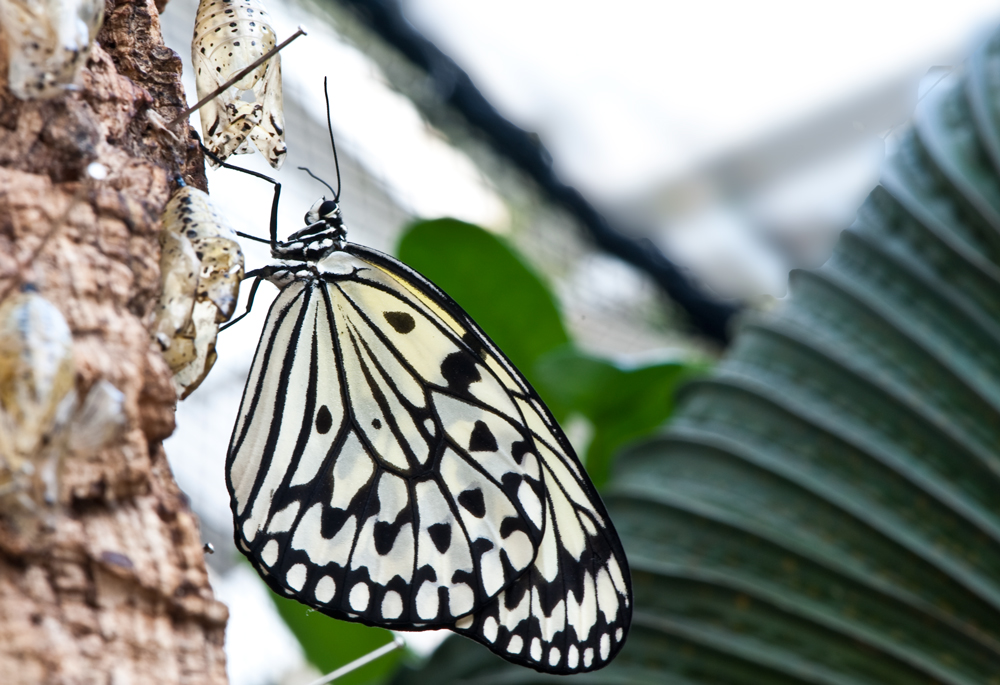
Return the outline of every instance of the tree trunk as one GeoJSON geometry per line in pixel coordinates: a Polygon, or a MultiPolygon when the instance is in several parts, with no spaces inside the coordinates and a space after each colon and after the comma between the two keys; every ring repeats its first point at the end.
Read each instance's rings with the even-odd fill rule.
{"type": "Polygon", "coordinates": [[[210,590],[197,522],[173,479],[161,443],[173,430],[176,398],[168,368],[150,340],[151,315],[159,293],[158,234],[161,213],[178,176],[194,187],[206,188],[201,155],[186,123],[171,133],[162,126],[185,107],[180,58],[162,43],[157,9],[152,0],[109,0],[104,26],[82,74],[82,89],[50,100],[25,102],[15,99],[6,86],[7,64],[0,64],[0,298],[29,281],[62,312],[72,331],[78,393],[104,378],[124,393],[128,428],[114,445],[95,454],[67,456],[60,471],[58,503],[44,508],[44,526],[25,525],[26,515],[0,511],[0,682],[9,683],[225,683],[223,640],[227,611],[210,590]],[[105,180],[90,179],[84,170],[97,161],[111,172],[105,180]]]}

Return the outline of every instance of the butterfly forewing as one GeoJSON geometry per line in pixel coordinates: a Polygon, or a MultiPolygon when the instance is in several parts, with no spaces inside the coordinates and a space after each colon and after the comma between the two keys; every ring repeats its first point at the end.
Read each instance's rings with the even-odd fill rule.
{"type": "Polygon", "coordinates": [[[599,668],[621,648],[631,615],[627,563],[602,504],[560,429],[522,376],[458,305],[422,276],[389,256],[349,243],[305,269],[280,273],[274,280],[284,287],[271,310],[252,368],[230,448],[228,474],[239,543],[272,587],[335,617],[404,630],[448,627],[479,641],[506,658],[547,672],[568,673],[599,668]]]}

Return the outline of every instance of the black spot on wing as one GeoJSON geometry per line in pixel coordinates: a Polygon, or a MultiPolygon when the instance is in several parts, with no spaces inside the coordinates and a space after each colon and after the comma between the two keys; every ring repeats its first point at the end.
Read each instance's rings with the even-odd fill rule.
{"type": "MultiPolygon", "coordinates": [[[[349,517],[349,513],[342,509],[335,509],[332,507],[323,507],[321,513],[321,533],[324,538],[329,539],[333,538],[342,528],[349,517]]],[[[332,487],[323,488],[328,497],[332,497],[332,487]]]]}
{"type": "Polygon", "coordinates": [[[520,441],[512,444],[511,449],[511,453],[517,464],[521,466],[524,455],[530,452],[531,446],[530,442],[526,441],[520,441]]]}
{"type": "Polygon", "coordinates": [[[450,523],[438,523],[428,527],[428,532],[435,546],[440,553],[445,553],[450,546],[452,530],[450,523]]]}
{"type": "Polygon", "coordinates": [[[400,334],[406,334],[412,331],[415,327],[415,322],[413,316],[405,312],[384,312],[384,317],[389,324],[400,334]]]}
{"type": "Polygon", "coordinates": [[[509,516],[504,518],[499,529],[501,538],[506,539],[515,531],[519,530],[525,532],[529,537],[533,537],[533,533],[528,527],[528,523],[523,519],[519,517],[511,517],[509,516]]]}
{"type": "Polygon", "coordinates": [[[478,451],[493,452],[497,451],[498,445],[496,439],[485,422],[481,421],[476,421],[470,437],[469,450],[474,452],[478,451]]]}
{"type": "Polygon", "coordinates": [[[519,581],[514,583],[502,593],[502,599],[507,610],[512,610],[522,603],[525,593],[530,592],[530,573],[525,573],[519,581]]]}
{"type": "Polygon", "coordinates": [[[384,521],[380,521],[375,524],[373,533],[375,548],[378,554],[383,556],[389,553],[392,549],[396,538],[400,530],[399,526],[384,521]]]}
{"type": "Polygon", "coordinates": [[[471,331],[468,331],[462,336],[462,340],[481,358],[485,360],[487,356],[486,350],[479,338],[474,335],[471,331]]]}
{"type": "Polygon", "coordinates": [[[465,352],[454,352],[445,357],[441,365],[441,373],[451,389],[465,391],[471,383],[481,380],[481,374],[474,357],[465,352]]]}
{"type": "Polygon", "coordinates": [[[482,490],[478,488],[463,491],[457,498],[457,502],[477,518],[483,518],[486,512],[485,507],[485,503],[482,490]]]}
{"type": "Polygon", "coordinates": [[[472,542],[470,548],[474,557],[479,557],[494,548],[494,543],[486,538],[478,538],[472,542]]]}
{"type": "Polygon", "coordinates": [[[371,424],[375,429],[380,429],[381,427],[381,421],[377,418],[373,418],[371,424]]]}
{"type": "Polygon", "coordinates": [[[332,426],[332,416],[327,406],[323,404],[318,411],[316,417],[316,429],[321,434],[325,434],[329,432],[332,426]]]}

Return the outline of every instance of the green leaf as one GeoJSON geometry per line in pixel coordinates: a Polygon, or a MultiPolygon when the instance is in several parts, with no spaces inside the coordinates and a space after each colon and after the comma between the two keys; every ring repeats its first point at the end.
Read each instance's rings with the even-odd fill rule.
{"type": "Polygon", "coordinates": [[[596,486],[601,487],[608,478],[614,453],[628,442],[648,434],[663,424],[673,409],[673,395],[678,383],[697,371],[697,367],[676,363],[667,363],[631,368],[622,368],[608,361],[585,354],[568,345],[545,354],[536,361],[535,373],[541,393],[567,412],[578,413],[588,420],[593,430],[593,435],[584,456],[586,467],[596,486]]]}
{"type": "Polygon", "coordinates": [[[569,341],[555,299],[545,284],[504,240],[472,224],[448,218],[414,223],[401,237],[397,252],[401,260],[424,275],[451,296],[479,325],[534,386],[533,369],[535,360],[542,354],[569,341]]]}
{"type": "MultiPolygon", "coordinates": [[[[393,634],[385,629],[369,627],[361,624],[337,620],[313,610],[294,600],[282,597],[271,591],[270,595],[279,613],[298,640],[310,662],[323,674],[327,674],[393,641],[393,634]]],[[[396,650],[337,680],[337,685],[362,685],[381,682],[393,671],[404,655],[403,650],[396,650]]]]}

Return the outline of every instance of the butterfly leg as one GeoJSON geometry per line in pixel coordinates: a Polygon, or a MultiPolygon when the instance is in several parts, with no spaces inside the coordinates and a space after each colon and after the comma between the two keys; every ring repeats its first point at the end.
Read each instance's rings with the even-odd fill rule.
{"type": "Polygon", "coordinates": [[[260,242],[268,242],[273,249],[277,244],[277,225],[278,207],[281,189],[281,184],[272,178],[261,173],[229,164],[221,159],[199,141],[200,146],[204,154],[222,167],[247,174],[262,179],[274,185],[274,194],[271,208],[269,232],[270,239],[266,240],[237,231],[237,235],[260,242]]]}
{"type": "Polygon", "coordinates": [[[286,278],[301,271],[309,271],[313,268],[308,265],[270,265],[246,273],[243,280],[254,279],[248,299],[245,311],[237,317],[220,326],[219,332],[222,332],[241,320],[250,313],[260,282],[266,280],[271,280],[275,273],[279,275],[278,281],[272,281],[281,288],[285,286],[280,282],[282,275],[286,278]]]}
{"type": "Polygon", "coordinates": [[[251,278],[255,279],[248,297],[247,305],[245,311],[240,315],[219,327],[220,333],[238,322],[250,313],[257,290],[262,280],[265,280],[270,274],[268,268],[263,268],[249,272],[245,275],[244,280],[251,278]]]}

